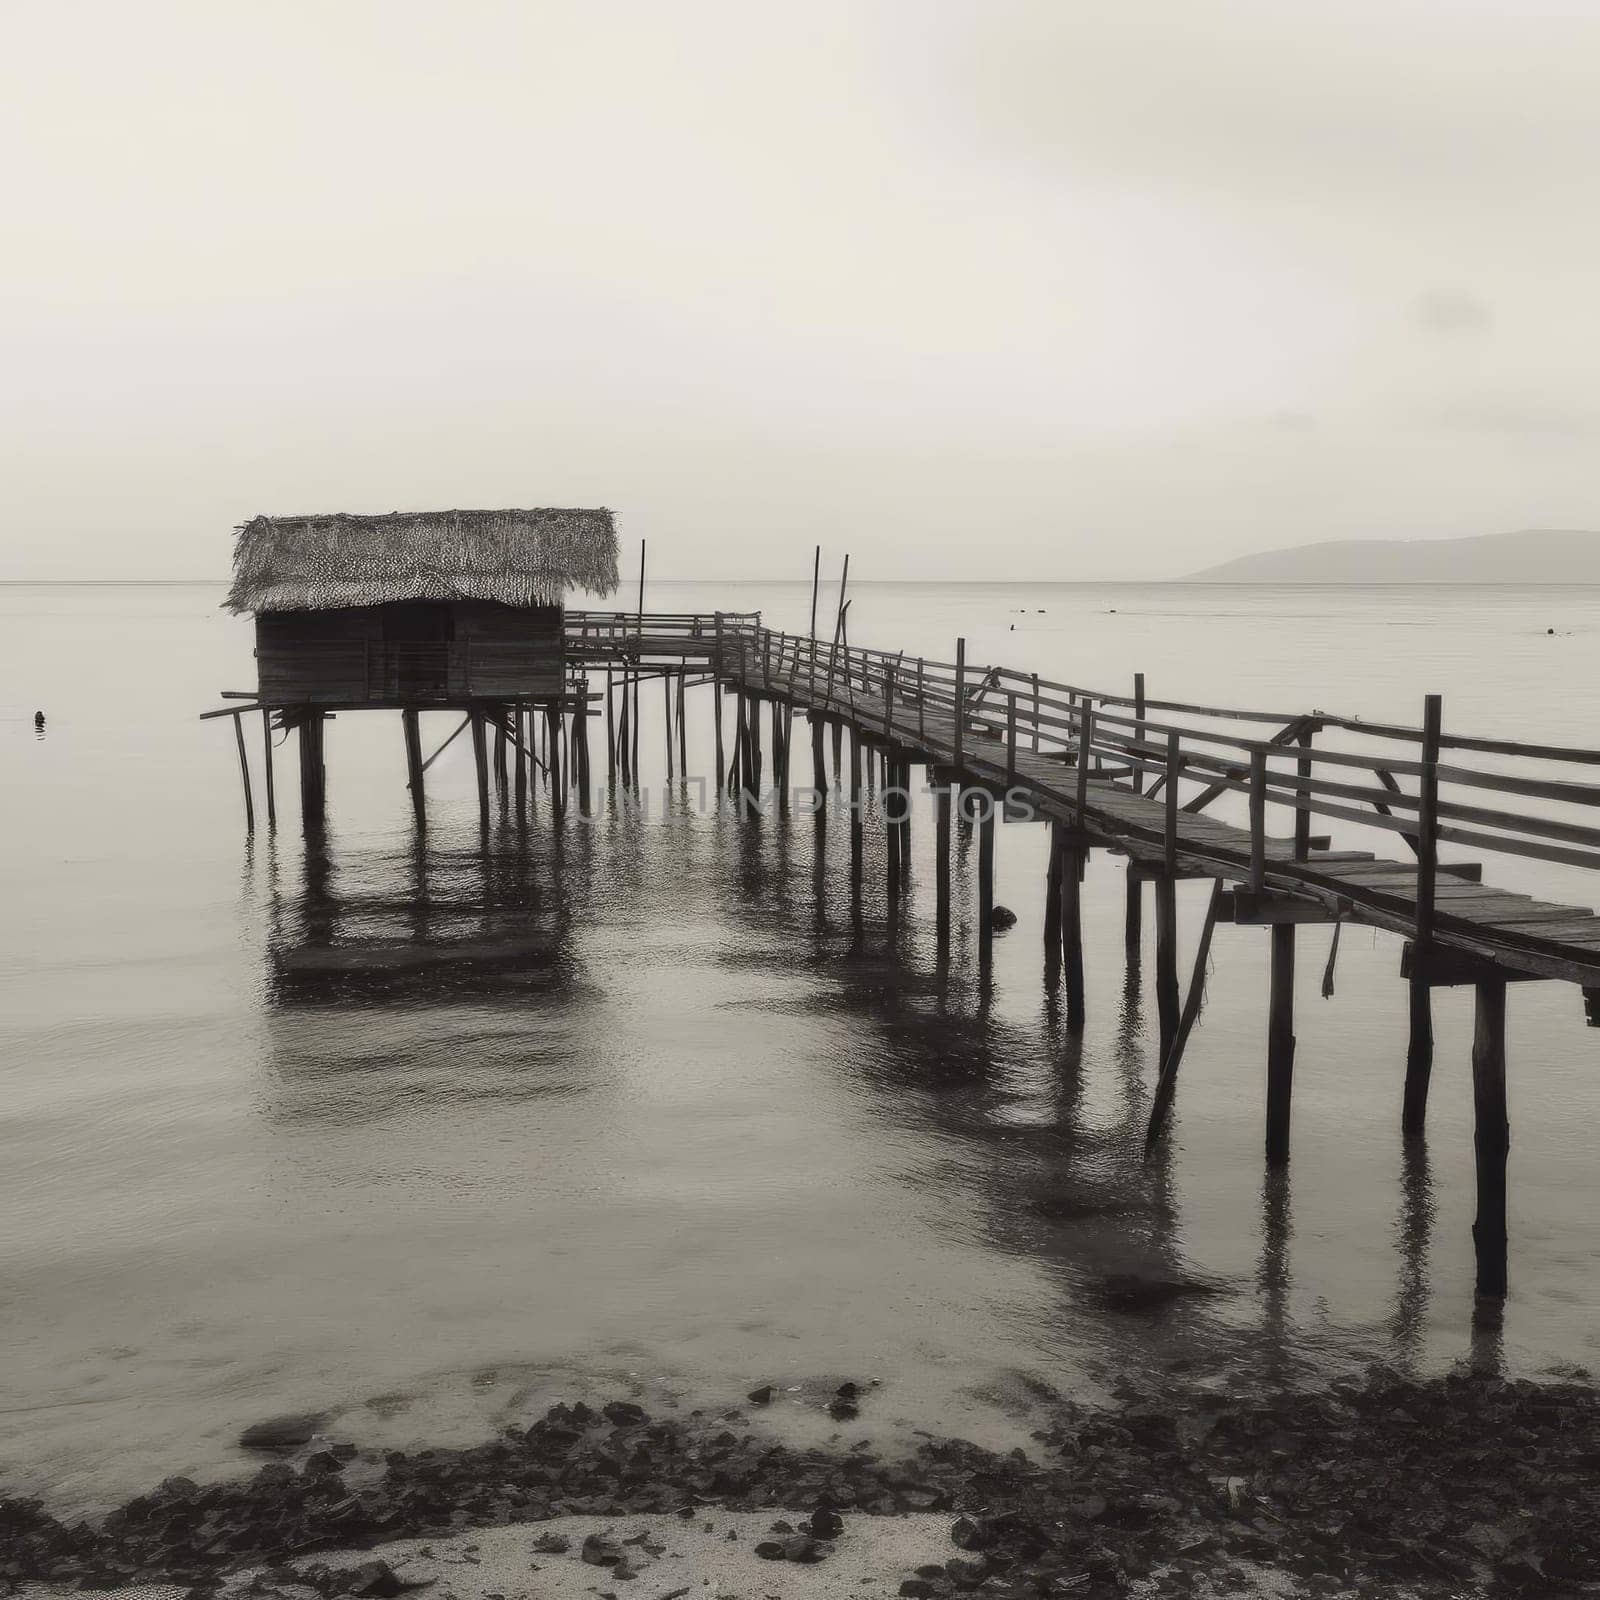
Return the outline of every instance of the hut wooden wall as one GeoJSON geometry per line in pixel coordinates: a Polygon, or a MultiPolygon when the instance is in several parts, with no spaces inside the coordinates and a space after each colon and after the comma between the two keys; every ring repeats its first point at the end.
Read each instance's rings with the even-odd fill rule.
{"type": "Polygon", "coordinates": [[[437,608],[449,621],[440,640],[422,643],[408,628],[402,641],[386,639],[386,606],[259,614],[255,620],[259,694],[267,703],[390,704],[553,696],[561,692],[563,675],[562,610],[558,607],[522,608],[465,600],[437,608]]]}

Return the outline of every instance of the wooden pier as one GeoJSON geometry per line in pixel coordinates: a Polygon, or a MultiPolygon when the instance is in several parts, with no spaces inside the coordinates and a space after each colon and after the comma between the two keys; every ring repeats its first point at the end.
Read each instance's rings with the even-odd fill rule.
{"type": "MultiPolygon", "coordinates": [[[[935,802],[935,935],[946,952],[953,922],[949,865],[952,809],[978,829],[978,955],[988,962],[998,821],[1035,820],[1051,828],[1043,936],[1048,978],[1063,985],[1069,1024],[1085,1020],[1085,941],[1079,887],[1089,851],[1105,848],[1127,858],[1125,949],[1137,961],[1146,882],[1152,886],[1161,1062],[1147,1137],[1161,1139],[1187,1043],[1200,1017],[1213,930],[1220,920],[1270,929],[1271,955],[1265,1043],[1265,1160],[1276,1167],[1289,1161],[1293,1080],[1296,929],[1303,923],[1362,924],[1399,934],[1411,1014],[1399,1119],[1406,1139],[1422,1137],[1433,1057],[1432,989],[1471,984],[1477,998],[1473,1069],[1478,1203],[1474,1234],[1480,1295],[1506,1294],[1506,984],[1540,979],[1576,985],[1591,1025],[1600,1024],[1600,921],[1589,908],[1547,901],[1485,882],[1484,857],[1520,858],[1589,870],[1600,868],[1600,784],[1549,776],[1551,770],[1600,766],[1600,752],[1448,734],[1435,696],[1415,728],[1329,715],[1222,708],[1147,697],[1142,677],[1122,694],[968,661],[961,642],[948,662],[770,630],[751,614],[647,613],[567,611],[568,693],[546,706],[539,734],[520,705],[472,701],[459,708],[473,732],[481,807],[489,814],[485,728],[496,729],[497,775],[504,785],[506,746],[515,750],[518,809],[527,784],[548,789],[556,822],[575,787],[589,809],[589,721],[603,723],[608,783],[638,783],[642,685],[661,681],[668,771],[686,777],[685,690],[709,685],[715,708],[716,787],[750,814],[769,802],[786,809],[796,796],[794,713],[810,722],[808,809],[848,808],[853,876],[863,873],[863,760],[881,762],[891,899],[909,858],[912,768],[920,765],[935,802]],[[1179,975],[1176,883],[1188,877],[1213,885],[1186,989],[1179,975]],[[1392,837],[1394,853],[1331,848],[1318,822],[1360,825],[1392,837]],[[1209,810],[1229,795],[1246,820],[1227,822],[1209,810]],[[1444,859],[1441,846],[1464,847],[1474,859],[1444,859]]],[[[320,716],[310,758],[302,735],[302,790],[321,815],[320,716]]],[[[270,726],[305,726],[302,708],[255,703],[206,715],[263,713],[270,726]]],[[[413,798],[423,821],[421,745],[409,710],[405,733],[413,798]]]]}

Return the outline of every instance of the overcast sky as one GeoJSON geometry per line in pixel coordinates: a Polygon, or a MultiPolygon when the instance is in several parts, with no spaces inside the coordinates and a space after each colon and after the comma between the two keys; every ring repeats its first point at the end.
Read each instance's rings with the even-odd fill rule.
{"type": "Polygon", "coordinates": [[[1529,526],[1600,526],[1600,5],[1529,0],[786,0],[380,0],[5,0],[0,83],[0,577],[222,577],[234,524],[258,512],[609,504],[663,575],[806,576],[815,540],[866,577],[1166,577],[1251,549],[1337,537],[1437,537],[1529,526]]]}

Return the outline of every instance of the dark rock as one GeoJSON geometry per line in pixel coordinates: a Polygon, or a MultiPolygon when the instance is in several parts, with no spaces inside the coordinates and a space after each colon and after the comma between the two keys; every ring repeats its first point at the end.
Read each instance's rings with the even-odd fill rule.
{"type": "Polygon", "coordinates": [[[534,1541],[533,1550],[538,1553],[549,1554],[567,1554],[571,1548],[571,1541],[567,1536],[549,1532],[541,1533],[534,1541]]]}
{"type": "Polygon", "coordinates": [[[768,1384],[751,1391],[747,1396],[747,1400],[753,1404],[765,1406],[771,1402],[773,1395],[773,1386],[768,1384]]]}
{"type": "Polygon", "coordinates": [[[251,1449],[277,1450],[294,1448],[308,1442],[326,1418],[325,1412],[282,1416],[254,1424],[244,1430],[239,1441],[242,1447],[251,1449]]]}
{"type": "Polygon", "coordinates": [[[649,1420],[646,1412],[638,1405],[628,1402],[613,1402],[604,1406],[602,1414],[618,1428],[629,1428],[642,1425],[649,1420]]]}
{"type": "Polygon", "coordinates": [[[1018,921],[1018,915],[1009,908],[1001,904],[997,904],[991,907],[989,915],[989,926],[996,931],[1005,931],[1016,925],[1018,921]]]}
{"type": "Polygon", "coordinates": [[[828,1540],[837,1538],[843,1530],[844,1525],[843,1520],[836,1511],[819,1505],[812,1513],[809,1524],[811,1534],[817,1539],[828,1540]]]}

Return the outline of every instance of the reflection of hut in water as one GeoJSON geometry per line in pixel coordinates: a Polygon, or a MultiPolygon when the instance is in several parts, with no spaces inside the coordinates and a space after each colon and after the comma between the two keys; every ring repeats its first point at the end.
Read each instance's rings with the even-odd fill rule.
{"type": "Polygon", "coordinates": [[[403,713],[410,784],[421,820],[423,764],[416,719],[423,708],[455,708],[470,720],[483,791],[485,725],[496,727],[498,738],[523,736],[524,720],[541,709],[549,720],[588,710],[582,679],[569,683],[564,647],[563,596],[574,587],[605,595],[617,588],[617,546],[612,514],[604,509],[548,509],[258,517],[239,527],[228,610],[256,617],[257,703],[283,729],[299,729],[303,804],[308,824],[319,825],[323,811],[323,724],[331,710],[398,709],[403,713]]]}
{"type": "Polygon", "coordinates": [[[350,1000],[436,1000],[465,995],[521,994],[566,983],[570,976],[564,954],[569,918],[565,900],[537,880],[526,851],[489,854],[418,849],[333,866],[325,850],[317,844],[307,850],[300,894],[275,899],[270,951],[272,994],[284,1003],[350,1000]]]}

